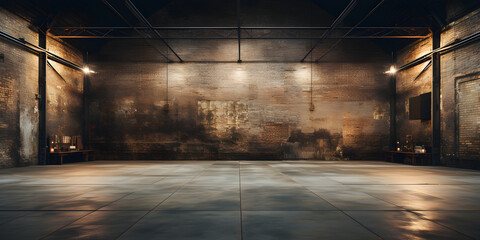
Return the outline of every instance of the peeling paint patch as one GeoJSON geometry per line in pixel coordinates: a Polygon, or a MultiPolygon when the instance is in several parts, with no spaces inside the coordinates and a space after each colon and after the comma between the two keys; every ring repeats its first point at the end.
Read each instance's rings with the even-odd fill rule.
{"type": "Polygon", "coordinates": [[[37,117],[30,113],[28,109],[24,109],[20,114],[20,127],[21,145],[20,154],[23,159],[31,159],[36,157],[37,141],[37,125],[35,119],[37,117]]]}

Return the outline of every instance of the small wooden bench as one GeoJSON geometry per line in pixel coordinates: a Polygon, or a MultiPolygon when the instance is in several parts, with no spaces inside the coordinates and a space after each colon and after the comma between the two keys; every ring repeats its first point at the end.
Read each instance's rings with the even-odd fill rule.
{"type": "Polygon", "coordinates": [[[70,151],[54,152],[50,152],[49,155],[49,160],[51,160],[51,158],[56,158],[60,160],[59,163],[62,164],[63,164],[63,157],[66,156],[82,154],[82,156],[85,161],[89,161],[89,158],[91,157],[90,161],[91,160],[95,160],[95,158],[94,154],[95,150],[77,150],[75,151],[70,151]]]}
{"type": "Polygon", "coordinates": [[[415,165],[432,165],[431,160],[431,153],[418,153],[412,152],[390,151],[384,151],[386,161],[401,163],[415,165]]]}

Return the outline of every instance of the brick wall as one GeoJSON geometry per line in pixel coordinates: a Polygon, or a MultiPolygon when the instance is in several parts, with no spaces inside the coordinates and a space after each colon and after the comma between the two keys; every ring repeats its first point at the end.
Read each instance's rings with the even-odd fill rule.
{"type": "MultiPolygon", "coordinates": [[[[92,76],[89,92],[89,143],[101,152],[99,158],[112,159],[356,159],[373,159],[381,157],[381,150],[388,145],[389,128],[388,81],[385,72],[391,57],[369,40],[346,40],[320,62],[313,65],[299,62],[316,41],[310,40],[242,40],[241,47],[242,63],[237,63],[239,43],[235,40],[170,40],[171,47],[187,62],[168,64],[168,111],[166,111],[166,62],[157,51],[142,40],[111,40],[91,59],[97,59],[92,67],[98,72],[92,76]],[[309,111],[311,91],[310,85],[311,67],[313,67],[313,95],[314,111],[309,111]]],[[[330,24],[335,18],[309,1],[299,1],[292,5],[290,1],[251,1],[242,5],[242,25],[247,26],[305,26],[330,24]]],[[[207,7],[200,1],[188,1],[189,8],[182,7],[185,1],[173,1],[148,18],[152,23],[167,26],[196,26],[202,24],[209,26],[236,26],[234,2],[218,1],[219,8],[228,10],[222,11],[207,7]],[[213,11],[216,17],[212,18],[208,11],[213,11]]],[[[242,31],[243,36],[320,36],[324,31],[282,30],[242,31]]],[[[165,36],[219,36],[216,31],[179,31],[169,30],[161,32],[165,36]]],[[[331,39],[322,43],[313,51],[314,59],[324,52],[335,40],[331,39]]],[[[157,49],[166,55],[166,48],[157,40],[157,49]]],[[[170,51],[170,58],[177,60],[170,51]]]]}
{"type": "MultiPolygon", "coordinates": [[[[38,164],[38,118],[39,114],[38,103],[35,96],[38,92],[38,55],[27,51],[22,47],[2,39],[0,41],[0,55],[4,56],[0,62],[0,168],[38,164]]],[[[74,90],[65,91],[67,83],[58,83],[55,74],[49,68],[47,74],[47,95],[48,104],[47,111],[56,115],[47,113],[49,124],[48,129],[68,128],[68,126],[74,126],[76,132],[80,135],[81,110],[77,104],[81,103],[82,81],[78,71],[74,72],[54,62],[50,61],[67,81],[72,81],[71,85],[76,86],[74,90]],[[62,99],[69,99],[59,104],[54,103],[52,96],[58,96],[62,99]],[[58,118],[67,120],[61,121],[54,120],[58,118]]],[[[24,39],[33,44],[38,45],[38,34],[27,21],[5,10],[0,7],[0,29],[15,37],[24,39]]],[[[76,51],[61,43],[56,43],[49,39],[47,43],[47,48],[73,61],[79,62],[77,57],[71,57],[70,55],[80,56],[76,51]]]]}
{"type": "MultiPolygon", "coordinates": [[[[480,60],[478,56],[480,51],[480,43],[476,42],[441,55],[441,153],[442,163],[449,166],[480,167],[479,163],[475,161],[478,157],[470,151],[466,154],[467,149],[474,149],[480,138],[478,131],[480,124],[474,120],[478,113],[475,103],[478,97],[475,91],[468,91],[475,87],[475,83],[464,85],[458,83],[474,79],[480,71],[480,60]],[[469,132],[467,136],[460,134],[469,132]],[[466,137],[469,141],[461,141],[466,137]],[[462,114],[466,114],[462,119],[462,114]],[[459,102],[461,100],[463,105],[459,102]]],[[[432,90],[432,67],[422,74],[418,75],[427,63],[424,63],[399,73],[397,77],[397,134],[401,142],[406,134],[410,134],[419,141],[431,144],[431,121],[422,122],[418,120],[408,120],[408,98],[432,90]]],[[[477,10],[456,21],[449,24],[443,31],[441,35],[441,47],[458,40],[462,39],[480,30],[480,12],[477,10]]],[[[398,53],[398,66],[406,63],[430,51],[432,43],[430,38],[411,45],[398,53]]]]}
{"type": "Polygon", "coordinates": [[[331,159],[341,158],[366,159],[378,158],[388,141],[388,81],[382,72],[387,67],[382,63],[322,63],[313,65],[313,101],[315,108],[314,112],[309,111],[310,97],[310,63],[173,63],[168,65],[168,111],[166,111],[166,63],[156,62],[98,62],[93,66],[97,72],[92,78],[89,93],[90,144],[101,152],[101,158],[110,159],[264,159],[300,158],[331,159]]]}
{"type": "MultiPolygon", "coordinates": [[[[462,155],[458,152],[466,146],[459,141],[462,126],[458,125],[460,120],[458,101],[461,94],[459,91],[459,83],[469,79],[474,79],[475,75],[480,71],[480,58],[478,57],[480,50],[480,43],[477,42],[448,53],[442,56],[442,100],[441,104],[442,112],[442,160],[448,165],[480,168],[479,162],[471,155],[462,155]]],[[[479,21],[480,23],[480,12],[477,10],[458,20],[450,24],[446,31],[442,32],[442,45],[461,39],[480,30],[479,21]]],[[[475,139],[480,139],[480,135],[477,130],[475,139]]],[[[474,112],[475,110],[474,105],[470,106],[474,112]]],[[[477,129],[480,124],[477,122],[477,129]]],[[[475,98],[473,94],[469,96],[475,98]]],[[[475,135],[475,130],[471,132],[475,135]]]]}
{"type": "MultiPolygon", "coordinates": [[[[34,96],[38,91],[38,57],[34,54],[30,53],[19,47],[1,39],[0,42],[0,51],[3,55],[4,59],[0,64],[0,93],[1,91],[0,103],[0,167],[9,167],[33,164],[37,163],[38,129],[38,106],[34,96]]],[[[36,33],[28,28],[28,24],[22,19],[0,8],[0,29],[12,35],[22,38],[34,44],[38,44],[38,38],[36,33]]]]}
{"type": "Polygon", "coordinates": [[[458,90],[458,125],[459,123],[458,132],[458,157],[461,159],[480,160],[480,79],[476,78],[471,80],[459,82],[457,86],[458,90]]]}
{"type": "MultiPolygon", "coordinates": [[[[418,145],[422,145],[431,146],[432,125],[431,120],[426,121],[422,120],[409,120],[409,99],[412,97],[418,96],[432,91],[432,66],[428,67],[429,61],[400,72],[396,75],[397,101],[396,107],[397,109],[397,115],[396,119],[397,123],[397,141],[399,141],[401,146],[405,145],[407,139],[407,135],[411,135],[415,144],[418,145]]],[[[432,40],[430,38],[418,42],[418,43],[404,49],[397,53],[397,66],[400,66],[413,60],[431,51],[432,49],[432,40]]]]}
{"type": "MultiPolygon", "coordinates": [[[[83,87],[83,72],[70,68],[51,60],[48,60],[53,67],[47,66],[47,136],[54,135],[65,135],[69,136],[78,135],[82,135],[82,125],[83,105],[82,101],[83,87]]],[[[70,46],[66,43],[48,36],[47,43],[48,50],[73,62],[82,64],[83,58],[81,52],[70,46]]]]}

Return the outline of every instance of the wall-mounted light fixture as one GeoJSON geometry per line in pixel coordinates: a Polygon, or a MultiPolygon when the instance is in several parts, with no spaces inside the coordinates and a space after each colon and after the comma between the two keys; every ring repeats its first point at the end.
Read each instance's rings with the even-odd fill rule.
{"type": "Polygon", "coordinates": [[[86,66],[82,69],[85,74],[94,73],[96,73],[90,69],[90,68],[86,66]]]}
{"type": "Polygon", "coordinates": [[[389,70],[384,73],[386,74],[395,74],[398,70],[392,65],[389,70]]]}

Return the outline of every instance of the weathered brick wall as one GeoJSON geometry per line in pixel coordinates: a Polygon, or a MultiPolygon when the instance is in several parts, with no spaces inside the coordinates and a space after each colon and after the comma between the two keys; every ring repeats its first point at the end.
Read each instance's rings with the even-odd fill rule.
{"type": "Polygon", "coordinates": [[[310,92],[310,63],[174,63],[168,65],[169,80],[168,84],[169,108],[166,112],[166,64],[151,62],[97,62],[94,67],[97,72],[92,78],[89,94],[90,144],[102,152],[102,159],[216,159],[243,158],[247,159],[264,158],[268,159],[299,158],[332,159],[336,157],[365,158],[378,158],[388,141],[388,83],[382,71],[387,67],[382,63],[322,63],[313,65],[313,101],[315,108],[314,112],[309,112],[310,92]]]}
{"type": "MultiPolygon", "coordinates": [[[[461,86],[459,83],[476,79],[480,74],[480,60],[478,56],[480,52],[480,43],[476,42],[441,55],[441,150],[442,162],[447,165],[456,166],[479,167],[480,165],[470,160],[478,160],[478,154],[473,154],[480,146],[480,123],[474,119],[478,119],[478,92],[476,83],[461,86]],[[465,137],[470,140],[462,141],[465,137]],[[459,133],[466,134],[461,137],[459,133]],[[459,105],[461,100],[463,105],[459,105]]],[[[428,68],[423,74],[419,74],[427,63],[423,63],[397,74],[397,132],[399,141],[404,141],[405,135],[409,134],[413,135],[414,141],[424,142],[431,146],[431,134],[432,128],[431,121],[422,122],[418,120],[408,120],[408,98],[423,93],[432,91],[432,67],[428,68]]],[[[480,12],[477,10],[450,24],[441,34],[441,47],[458,40],[462,39],[480,30],[480,12]]],[[[410,46],[399,52],[397,64],[402,65],[422,55],[431,51],[432,43],[431,39],[426,39],[410,46]]]]}
{"type": "MultiPolygon", "coordinates": [[[[476,79],[480,73],[480,43],[476,42],[443,55],[441,59],[442,100],[441,104],[442,132],[442,159],[445,164],[455,166],[475,167],[480,168],[478,154],[473,154],[459,153],[468,146],[469,149],[479,148],[480,132],[480,122],[470,122],[470,125],[463,125],[462,122],[470,116],[479,116],[478,107],[478,89],[470,94],[467,92],[460,91],[461,83],[467,81],[476,79]],[[465,103],[472,103],[466,107],[470,115],[463,115],[465,114],[458,104],[460,99],[465,103]],[[464,134],[467,133],[472,144],[460,141],[460,133],[464,134]],[[477,104],[474,103],[477,98],[477,104]]],[[[476,32],[480,31],[480,10],[471,13],[455,22],[451,23],[447,29],[442,34],[442,46],[452,42],[458,39],[462,39],[476,32]]]]}
{"type": "MultiPolygon", "coordinates": [[[[51,60],[48,60],[53,67],[47,66],[47,136],[54,135],[64,135],[71,136],[82,135],[82,125],[83,105],[82,101],[84,72],[70,68],[51,60]]],[[[84,61],[81,52],[70,46],[66,43],[48,36],[47,41],[47,49],[52,52],[73,62],[81,64],[84,61]]]]}
{"type": "Polygon", "coordinates": [[[463,159],[480,160],[480,79],[478,75],[473,79],[466,81],[459,82],[457,86],[458,96],[458,123],[459,127],[458,138],[458,158],[463,159]]]}
{"type": "MultiPolygon", "coordinates": [[[[334,51],[319,63],[313,64],[313,95],[314,111],[309,111],[311,64],[298,62],[316,41],[310,40],[242,40],[242,63],[236,63],[238,55],[238,44],[236,40],[182,40],[168,41],[174,50],[187,62],[168,64],[168,111],[166,111],[166,65],[164,59],[144,41],[114,40],[105,45],[97,57],[93,67],[97,73],[92,76],[89,92],[89,143],[101,152],[99,158],[112,159],[336,159],[340,158],[369,159],[381,157],[381,150],[388,145],[389,128],[388,81],[384,72],[391,57],[368,40],[346,40],[334,51]]],[[[310,1],[298,1],[293,4],[289,1],[251,1],[242,3],[241,21],[244,26],[318,26],[330,24],[335,18],[321,9],[310,1]]],[[[173,1],[149,18],[152,23],[164,26],[236,26],[235,2],[217,1],[217,7],[206,6],[202,1],[173,1]],[[189,8],[181,7],[189,3],[189,8]]],[[[321,36],[322,31],[289,31],[258,30],[254,31],[242,31],[242,36],[321,36]]],[[[162,31],[163,36],[218,36],[223,33],[214,31],[176,31],[162,31]]],[[[314,51],[314,60],[335,41],[331,39],[320,44],[314,51]]],[[[151,42],[158,42],[157,46],[166,54],[165,47],[158,41],[151,42]]],[[[171,52],[170,57],[176,60],[171,52]]]]}
{"type": "MultiPolygon", "coordinates": [[[[0,61],[0,168],[7,167],[31,165],[38,163],[38,118],[39,114],[38,103],[35,96],[38,92],[38,55],[27,51],[22,47],[0,38],[0,53],[3,57],[0,61]]],[[[55,74],[48,70],[47,75],[47,98],[48,102],[47,113],[50,129],[76,127],[75,134],[82,134],[78,129],[81,121],[78,101],[81,105],[81,97],[78,93],[82,91],[82,80],[78,72],[73,72],[58,64],[50,61],[64,77],[68,81],[75,81],[76,90],[72,91],[65,91],[64,83],[55,83],[57,80],[55,74]],[[56,105],[50,96],[61,96],[60,98],[69,100],[56,105]],[[56,118],[65,119],[65,121],[57,121],[56,118]]],[[[0,29],[18,38],[23,38],[30,43],[38,45],[38,33],[30,28],[27,21],[5,10],[0,7],[0,29]]],[[[70,58],[71,53],[78,57],[78,53],[62,44],[56,43],[49,39],[47,48],[75,62],[78,58],[70,58]]]]}
{"type": "MultiPolygon", "coordinates": [[[[396,119],[397,123],[397,141],[399,141],[401,146],[406,145],[407,135],[411,135],[414,144],[419,145],[431,146],[432,125],[431,120],[426,121],[418,120],[409,120],[409,99],[412,97],[418,96],[432,91],[432,69],[430,65],[424,72],[423,70],[428,66],[429,62],[425,62],[416,66],[400,72],[396,75],[397,101],[396,107],[397,111],[397,115],[396,119]]],[[[397,66],[400,66],[418,58],[431,51],[432,49],[432,40],[430,38],[421,41],[408,47],[397,53],[397,66]]]]}
{"type": "MultiPolygon", "coordinates": [[[[237,63],[239,43],[235,40],[170,40],[171,47],[187,62],[168,64],[168,111],[166,111],[166,66],[164,58],[144,41],[114,40],[105,45],[96,57],[94,68],[98,73],[93,75],[89,92],[90,144],[102,152],[100,158],[113,159],[337,159],[341,158],[362,159],[380,158],[382,149],[388,144],[388,77],[383,73],[388,66],[390,56],[368,40],[346,40],[320,62],[313,65],[299,62],[316,41],[307,39],[291,40],[241,40],[242,63],[237,63]],[[310,85],[311,67],[313,67],[313,95],[314,111],[309,111],[311,96],[310,85]]],[[[240,18],[243,26],[316,26],[329,25],[335,18],[310,1],[271,1],[242,1],[240,18]]],[[[153,25],[172,26],[237,26],[235,2],[227,1],[204,2],[191,0],[171,1],[148,18],[153,25]]],[[[285,36],[290,37],[321,36],[324,31],[286,30],[243,30],[241,35],[249,37],[285,36]]],[[[215,30],[170,30],[160,32],[164,36],[196,36],[201,37],[236,36],[235,30],[228,33],[215,30]]],[[[336,40],[330,39],[319,44],[313,53],[314,60],[328,49],[336,40]]],[[[164,54],[165,48],[160,41],[153,41],[164,54]]],[[[170,52],[169,57],[176,60],[170,52]]]]}
{"type": "MultiPolygon", "coordinates": [[[[0,51],[3,55],[4,59],[0,64],[1,95],[0,100],[0,167],[8,167],[35,164],[37,160],[38,126],[38,106],[34,96],[38,91],[38,57],[34,54],[27,52],[21,47],[16,46],[2,39],[0,41],[0,51]]],[[[36,33],[28,28],[28,24],[22,19],[0,8],[0,29],[14,36],[22,38],[34,44],[38,44],[38,38],[36,33]]]]}

